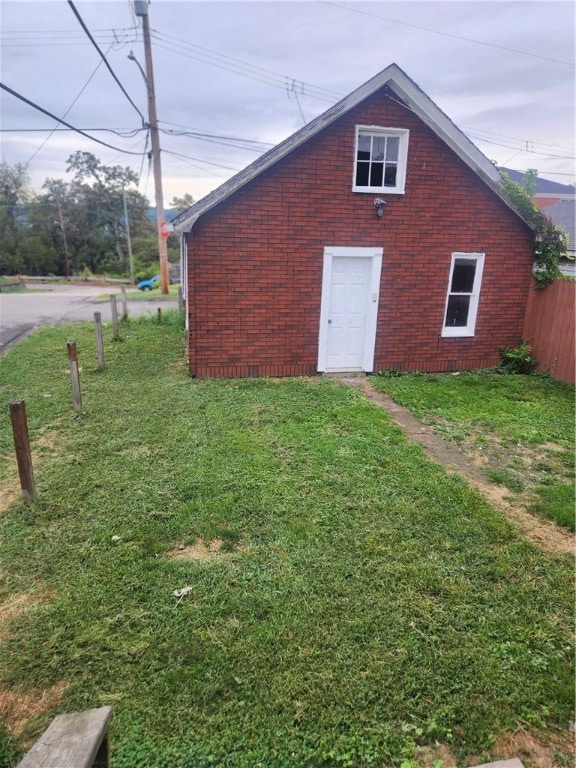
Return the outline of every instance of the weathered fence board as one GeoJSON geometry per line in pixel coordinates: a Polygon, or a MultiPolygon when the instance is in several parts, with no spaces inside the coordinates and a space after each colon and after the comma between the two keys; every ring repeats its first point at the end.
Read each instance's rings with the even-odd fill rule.
{"type": "Polygon", "coordinates": [[[543,291],[532,289],[529,295],[523,333],[523,338],[530,343],[533,355],[538,362],[538,371],[549,372],[552,377],[574,384],[576,379],[575,345],[576,341],[575,327],[576,283],[568,280],[556,280],[543,291]]]}

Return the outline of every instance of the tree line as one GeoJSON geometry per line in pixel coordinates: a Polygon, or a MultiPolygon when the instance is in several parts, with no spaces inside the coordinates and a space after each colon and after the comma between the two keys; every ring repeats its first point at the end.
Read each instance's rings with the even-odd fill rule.
{"type": "MultiPolygon", "coordinates": [[[[69,276],[83,274],[130,276],[128,233],[129,229],[137,279],[150,276],[158,271],[158,245],[155,224],[150,220],[148,199],[135,189],[139,177],[128,167],[103,165],[92,153],[78,151],[68,158],[67,165],[70,181],[47,178],[40,191],[31,190],[28,166],[22,164],[10,165],[4,161],[0,163],[0,275],[24,274],[69,276]],[[126,226],[125,211],[127,211],[129,227],[126,226]]],[[[179,262],[179,247],[175,235],[168,238],[168,259],[173,263],[179,262]]],[[[192,196],[172,200],[170,207],[182,212],[193,203],[192,196]]]]}

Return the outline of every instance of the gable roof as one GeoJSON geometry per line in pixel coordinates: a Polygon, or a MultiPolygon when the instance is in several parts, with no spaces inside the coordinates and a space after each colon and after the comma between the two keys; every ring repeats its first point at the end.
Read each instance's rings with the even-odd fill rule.
{"type": "Polygon", "coordinates": [[[178,216],[173,222],[174,230],[181,233],[189,231],[199,217],[224,200],[346,113],[385,86],[402,101],[403,105],[412,111],[437,135],[519,216],[503,188],[498,170],[486,157],[408,76],[394,63],[282,142],[264,154],[178,216]]]}

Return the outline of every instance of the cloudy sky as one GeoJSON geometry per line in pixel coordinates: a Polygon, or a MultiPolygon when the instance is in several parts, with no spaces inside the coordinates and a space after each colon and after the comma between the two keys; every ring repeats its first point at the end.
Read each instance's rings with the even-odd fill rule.
{"type": "MultiPolygon", "coordinates": [[[[491,160],[514,169],[537,168],[541,176],[567,184],[574,181],[574,5],[570,2],[524,0],[361,2],[354,0],[205,2],[153,0],[149,7],[166,206],[174,196],[189,193],[197,200],[257,157],[393,62],[397,63],[491,160]]],[[[136,63],[128,58],[131,51],[144,67],[141,27],[130,0],[75,1],[75,6],[135,107],[116,83],[66,1],[0,0],[1,83],[35,104],[114,148],[104,147],[70,130],[54,130],[58,123],[2,89],[1,94],[1,158],[11,164],[28,163],[34,188],[40,188],[46,178],[66,178],[66,159],[77,150],[91,151],[105,164],[131,166],[140,176],[140,190],[154,200],[153,177],[146,154],[149,148],[140,113],[147,117],[146,86],[136,63]]]]}

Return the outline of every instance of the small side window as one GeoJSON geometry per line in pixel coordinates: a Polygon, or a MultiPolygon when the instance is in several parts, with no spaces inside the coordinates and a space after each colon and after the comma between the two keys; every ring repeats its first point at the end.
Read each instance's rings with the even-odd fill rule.
{"type": "Polygon", "coordinates": [[[446,337],[455,336],[474,336],[481,284],[484,260],[484,254],[476,253],[472,254],[460,253],[454,253],[452,256],[442,336],[446,337]]]}

